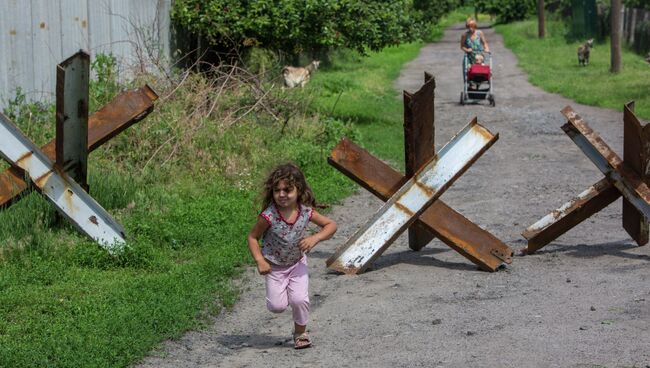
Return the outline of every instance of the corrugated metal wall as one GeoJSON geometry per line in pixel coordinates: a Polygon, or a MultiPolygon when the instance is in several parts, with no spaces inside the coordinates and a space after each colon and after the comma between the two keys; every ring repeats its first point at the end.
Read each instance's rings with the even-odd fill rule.
{"type": "Polygon", "coordinates": [[[91,53],[91,62],[96,53],[114,54],[125,74],[132,68],[141,68],[151,62],[152,50],[155,58],[170,59],[170,12],[171,0],[0,0],[0,107],[5,105],[7,99],[14,96],[17,87],[21,87],[31,100],[52,100],[55,88],[57,64],[81,49],[91,53]]]}

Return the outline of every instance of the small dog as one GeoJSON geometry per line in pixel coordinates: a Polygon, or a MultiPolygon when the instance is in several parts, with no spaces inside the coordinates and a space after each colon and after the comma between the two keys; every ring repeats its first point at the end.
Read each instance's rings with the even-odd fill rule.
{"type": "Polygon", "coordinates": [[[590,49],[593,48],[593,39],[589,39],[582,45],[578,48],[577,52],[579,65],[585,66],[589,64],[590,49]]]}
{"type": "Polygon", "coordinates": [[[299,67],[285,66],[283,69],[283,75],[285,86],[289,88],[293,88],[297,86],[304,87],[309,80],[312,73],[319,67],[320,61],[318,60],[313,60],[310,64],[305,67],[299,67]]]}

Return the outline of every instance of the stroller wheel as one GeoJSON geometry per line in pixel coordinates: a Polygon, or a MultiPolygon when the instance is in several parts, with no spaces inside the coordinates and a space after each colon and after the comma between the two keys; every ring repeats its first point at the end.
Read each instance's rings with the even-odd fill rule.
{"type": "Polygon", "coordinates": [[[495,99],[493,95],[490,95],[489,98],[489,102],[492,107],[496,106],[495,105],[495,99]]]}
{"type": "Polygon", "coordinates": [[[460,97],[460,103],[461,105],[465,105],[465,103],[466,97],[464,92],[461,92],[460,97]]]}

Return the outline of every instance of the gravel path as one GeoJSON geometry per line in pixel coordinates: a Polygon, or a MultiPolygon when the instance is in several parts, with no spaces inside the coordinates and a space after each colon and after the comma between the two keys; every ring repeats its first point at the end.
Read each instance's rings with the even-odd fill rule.
{"type": "MultiPolygon", "coordinates": [[[[485,366],[520,367],[649,367],[650,359],[650,247],[637,247],[621,227],[621,199],[534,255],[516,257],[510,267],[496,273],[485,273],[436,239],[420,252],[410,252],[404,235],[395,242],[368,273],[353,277],[330,273],[323,264],[327,258],[382,205],[363,189],[335,208],[331,216],[340,224],[335,238],[319,245],[310,256],[312,317],[309,327],[315,347],[297,352],[290,347],[291,313],[274,315],[265,310],[263,279],[250,269],[241,299],[232,312],[224,313],[206,331],[190,332],[179,340],[168,342],[143,362],[139,367],[464,367],[485,366]]],[[[533,87],[518,67],[516,57],[503,46],[502,38],[490,29],[484,30],[493,51],[496,106],[459,106],[461,83],[459,42],[461,27],[450,28],[441,42],[424,47],[417,59],[406,65],[394,85],[397,90],[417,91],[423,82],[424,70],[436,76],[436,144],[438,149],[475,116],[492,132],[501,134],[498,142],[441,197],[446,203],[517,250],[526,247],[520,231],[602,178],[598,171],[559,128],[565,121],[559,111],[569,103],[617,152],[622,153],[622,112],[584,106],[533,87]]]]}

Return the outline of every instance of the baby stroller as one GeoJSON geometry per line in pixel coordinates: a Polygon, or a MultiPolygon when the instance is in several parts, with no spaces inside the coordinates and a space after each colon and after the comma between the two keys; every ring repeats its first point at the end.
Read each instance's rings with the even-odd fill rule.
{"type": "Polygon", "coordinates": [[[479,102],[483,100],[488,100],[491,106],[495,106],[495,101],[493,91],[492,76],[491,72],[492,66],[492,57],[490,52],[484,52],[483,55],[485,58],[482,64],[470,64],[469,57],[466,53],[463,61],[463,76],[464,86],[460,98],[460,104],[479,102]]]}

